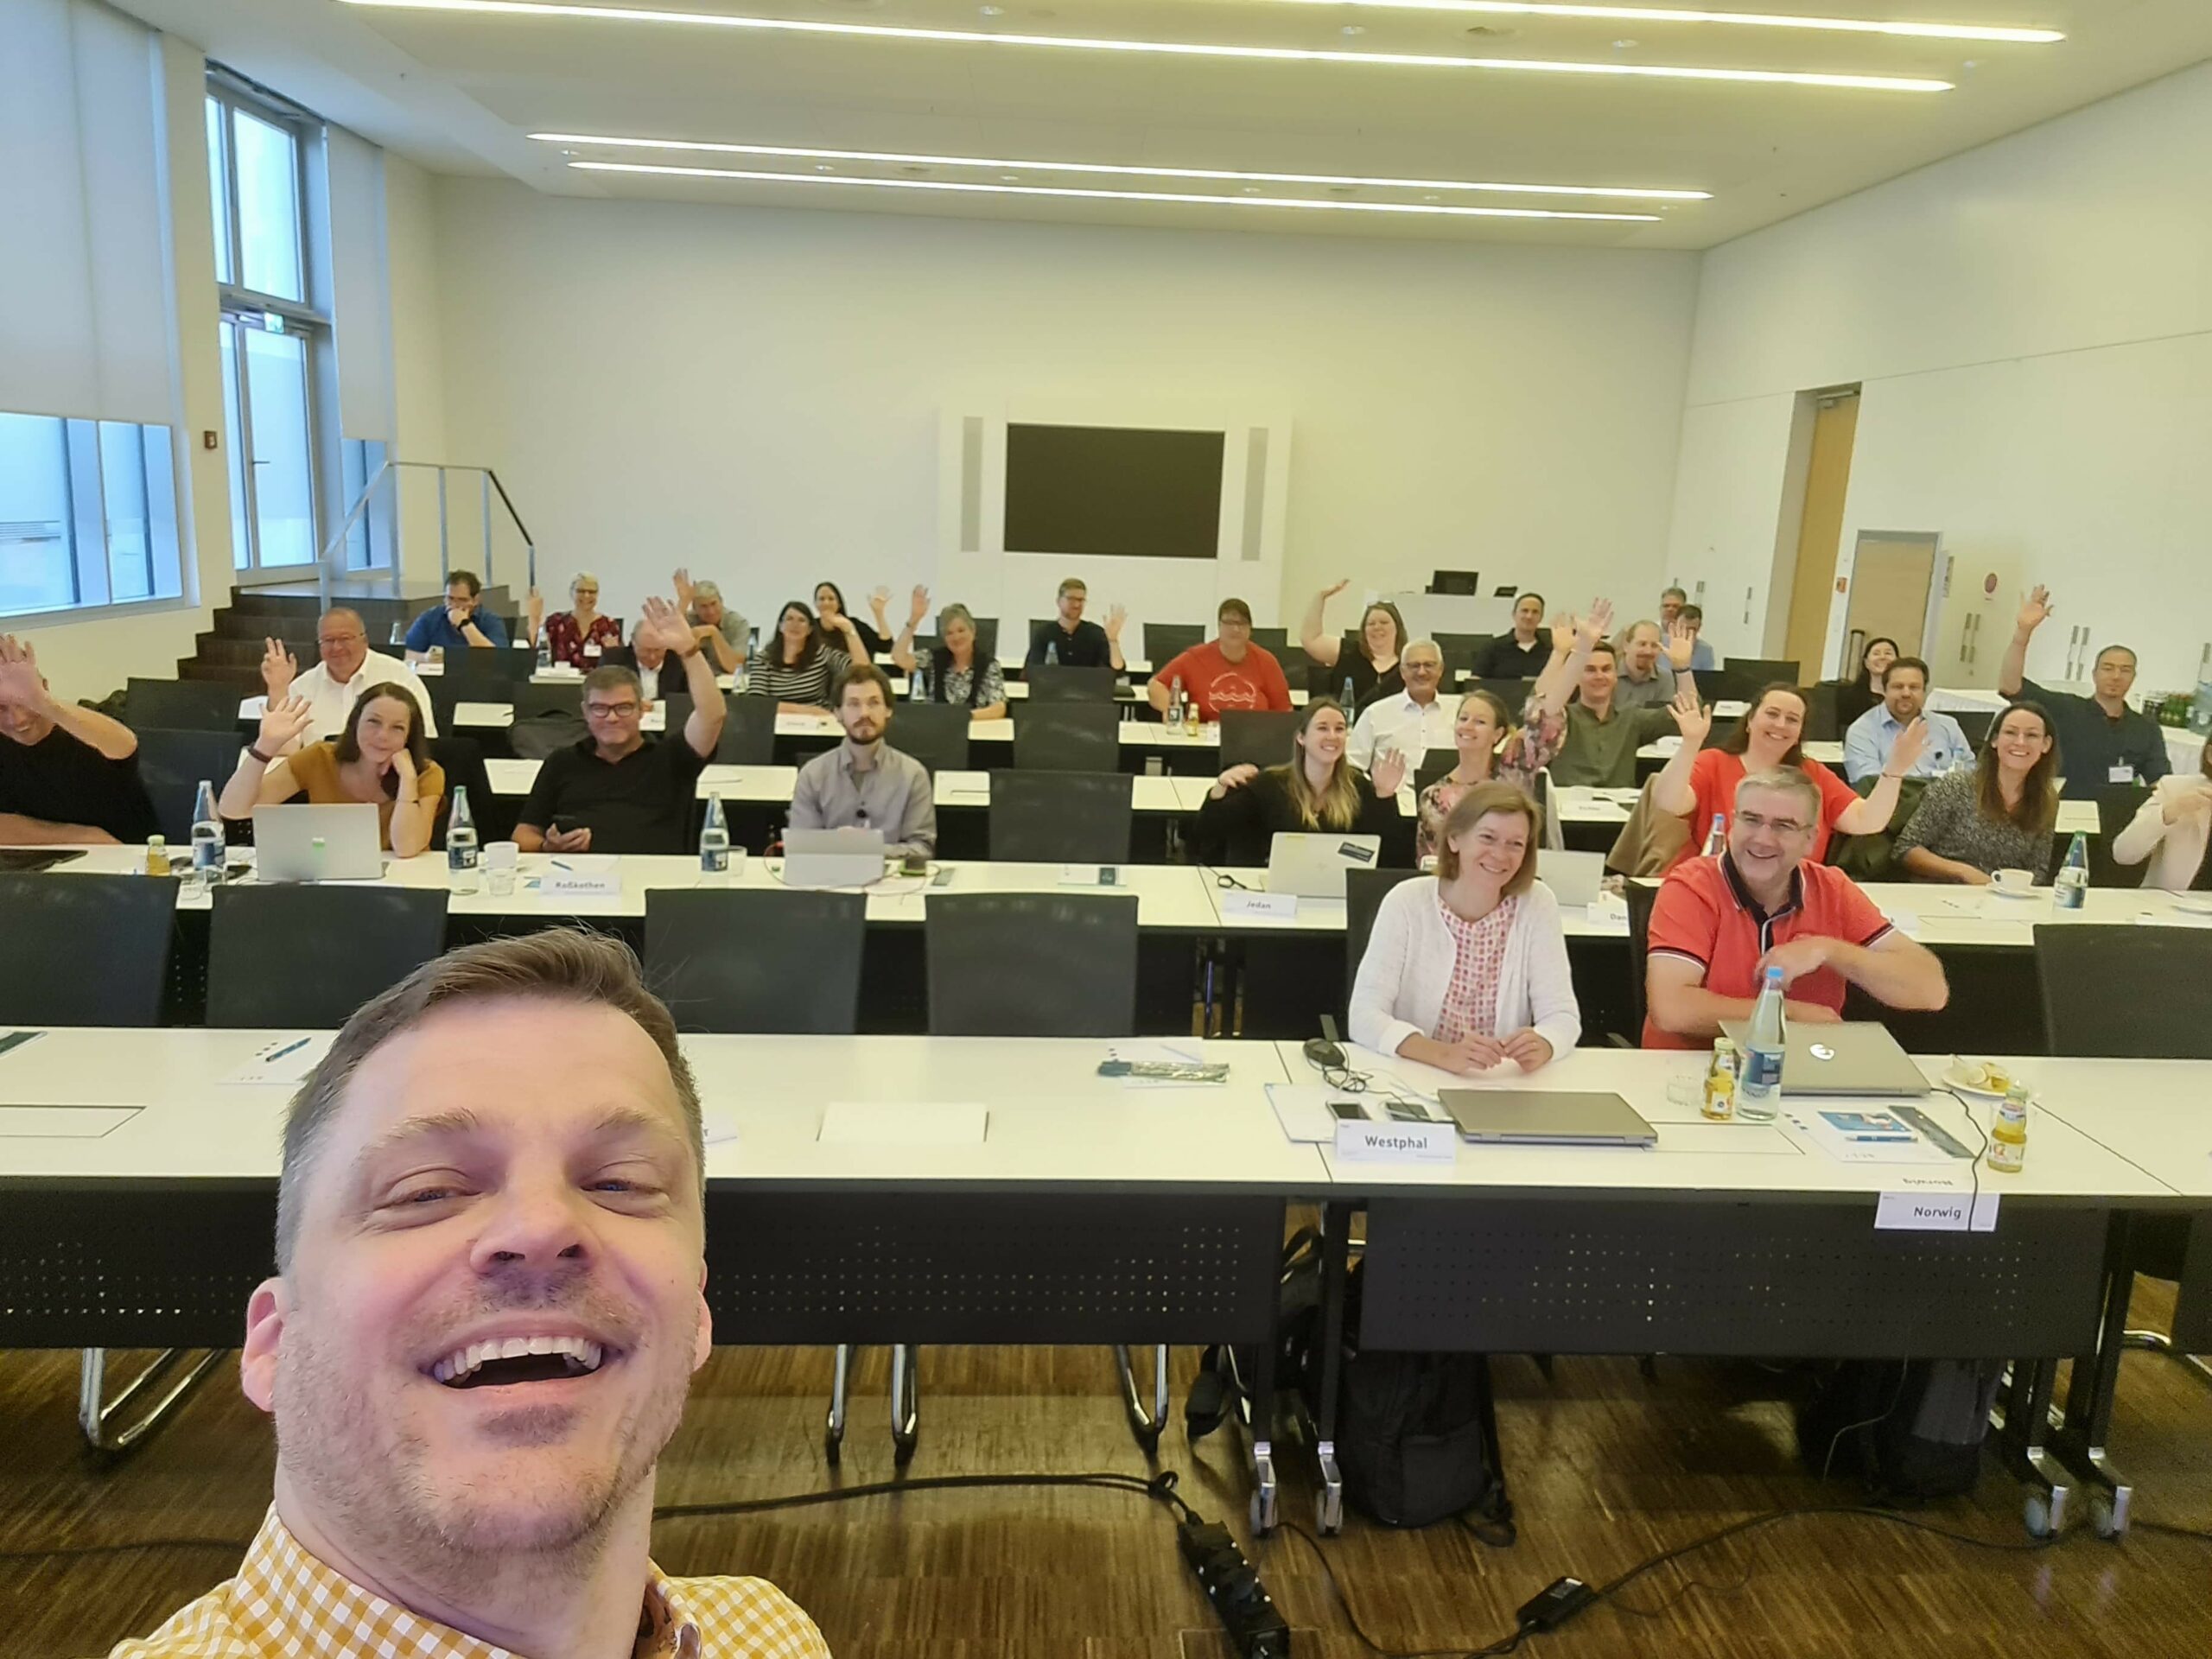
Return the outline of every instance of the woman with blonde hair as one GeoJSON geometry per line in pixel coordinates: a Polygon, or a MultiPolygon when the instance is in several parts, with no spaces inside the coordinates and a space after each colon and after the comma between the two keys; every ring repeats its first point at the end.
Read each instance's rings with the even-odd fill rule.
{"type": "Polygon", "coordinates": [[[1204,844],[1225,848],[1224,858],[1231,864],[1266,864],[1274,834],[1332,831],[1388,836],[1401,821],[1395,798],[1407,770],[1404,755],[1389,751],[1376,759],[1372,779],[1346,759],[1349,728],[1344,709],[1335,700],[1324,698],[1308,702],[1295,734],[1293,762],[1264,770],[1246,763],[1222,772],[1198,812],[1198,831],[1204,844]]]}
{"type": "Polygon", "coordinates": [[[2177,772],[2160,779],[2130,824],[2113,839],[2111,850],[2114,863],[2122,866],[2146,865],[2143,887],[2176,892],[2212,889],[2212,859],[2207,859],[2208,845],[2212,845],[2212,744],[2208,744],[2200,756],[2200,771],[2195,775],[2177,772]]]}
{"type": "Polygon", "coordinates": [[[1489,1071],[1510,1059],[1524,1072],[1535,1071],[1580,1040],[1580,1021],[1557,901],[1536,876],[1540,815],[1533,800],[1514,784],[1489,781],[1466,791],[1445,822],[1435,877],[1400,881],[1382,899],[1357,974],[1350,1004],[1351,1036],[1360,1046],[1462,1074],[1489,1071]]]}
{"type": "Polygon", "coordinates": [[[614,619],[599,611],[600,580],[590,571],[578,571],[569,583],[571,610],[546,614],[543,600],[536,588],[530,590],[525,612],[526,636],[534,646],[542,630],[552,661],[585,671],[600,667],[604,648],[621,644],[621,629],[614,619]]]}

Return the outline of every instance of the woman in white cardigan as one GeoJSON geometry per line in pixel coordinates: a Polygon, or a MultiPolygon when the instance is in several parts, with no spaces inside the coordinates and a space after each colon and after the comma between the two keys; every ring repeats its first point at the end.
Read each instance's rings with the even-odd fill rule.
{"type": "Polygon", "coordinates": [[[2149,863],[2142,885],[2146,888],[2178,892],[2190,890],[2205,868],[2208,842],[2212,840],[2212,744],[2207,744],[2198,775],[2175,774],[2160,780],[2130,824],[2113,839],[2111,852],[2115,863],[2125,866],[2149,863]]]}
{"type": "Polygon", "coordinates": [[[1356,976],[1350,1009],[1351,1039],[1362,1046],[1463,1074],[1485,1071],[1511,1059],[1525,1072],[1536,1070],[1579,1041],[1580,1024],[1558,906],[1549,889],[1535,879],[1539,810],[1516,785],[1494,782],[1475,786],[1461,798],[1443,823],[1435,880],[1415,878],[1396,885],[1382,903],[1356,976]]]}

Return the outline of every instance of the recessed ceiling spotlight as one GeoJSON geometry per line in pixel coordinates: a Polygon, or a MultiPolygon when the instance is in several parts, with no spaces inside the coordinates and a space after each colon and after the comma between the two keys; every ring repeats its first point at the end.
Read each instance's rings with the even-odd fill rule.
{"type": "Polygon", "coordinates": [[[1927,78],[1805,71],[1345,51],[1219,42],[1152,41],[916,28],[900,25],[774,17],[588,3],[556,3],[551,0],[344,0],[353,5],[481,16],[698,26],[772,33],[1103,52],[1256,61],[1489,71],[1587,76],[1613,76],[1742,84],[1784,85],[1885,92],[1938,92],[1952,90],[1952,82],[1927,78]]]}
{"type": "Polygon", "coordinates": [[[1639,41],[1630,38],[1615,39],[1611,43],[1614,48],[1618,50],[1633,49],[1640,45],[1639,41]]]}
{"type": "Polygon", "coordinates": [[[1347,24],[1340,27],[1339,33],[1349,37],[1362,35],[1366,32],[1364,26],[1355,24],[1347,24]]]}
{"type": "Polygon", "coordinates": [[[1001,6],[992,4],[984,4],[978,7],[979,15],[987,17],[997,17],[1004,15],[1005,9],[1001,6]]]}
{"type": "Polygon", "coordinates": [[[835,171],[834,168],[826,162],[816,165],[815,171],[819,174],[830,174],[835,171]]]}

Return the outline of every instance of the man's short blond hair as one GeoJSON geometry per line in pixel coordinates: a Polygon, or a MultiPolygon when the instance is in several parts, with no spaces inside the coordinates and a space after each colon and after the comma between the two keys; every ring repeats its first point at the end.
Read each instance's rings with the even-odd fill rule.
{"type": "Polygon", "coordinates": [[[1056,598],[1063,598],[1071,593],[1082,594],[1087,597],[1087,585],[1083,579],[1071,577],[1062,581],[1057,591],[1056,598]]]}

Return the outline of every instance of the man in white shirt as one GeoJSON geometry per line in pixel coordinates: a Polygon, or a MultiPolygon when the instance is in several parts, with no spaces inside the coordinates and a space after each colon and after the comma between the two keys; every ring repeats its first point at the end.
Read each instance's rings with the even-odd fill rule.
{"type": "Polygon", "coordinates": [[[1376,754],[1386,747],[1405,755],[1408,778],[1417,772],[1427,750],[1454,748],[1454,730],[1459,699],[1438,695],[1443,675],[1443,653],[1435,640],[1420,639],[1408,645],[1401,654],[1400,664],[1405,691],[1370,701],[1353,725],[1347,747],[1348,760],[1363,771],[1371,771],[1376,754]]]}
{"type": "Polygon", "coordinates": [[[295,695],[308,700],[313,714],[313,724],[287,749],[296,749],[303,741],[336,735],[342,728],[360,694],[372,686],[391,682],[409,690],[418,703],[426,737],[438,734],[429,692],[413,669],[401,660],[369,650],[365,624],[356,611],[336,607],[321,616],[316,631],[320,661],[302,674],[291,654],[278,639],[267,639],[260,672],[270,702],[295,695]]]}

